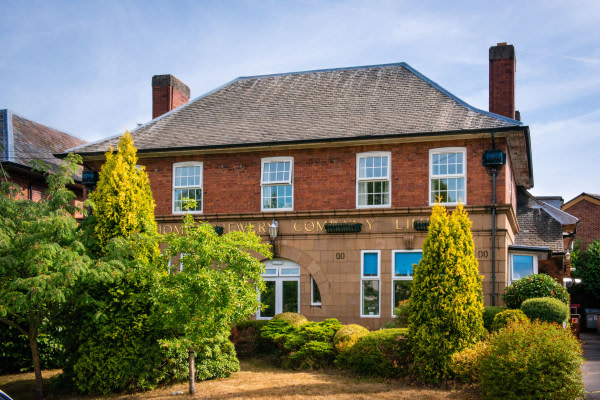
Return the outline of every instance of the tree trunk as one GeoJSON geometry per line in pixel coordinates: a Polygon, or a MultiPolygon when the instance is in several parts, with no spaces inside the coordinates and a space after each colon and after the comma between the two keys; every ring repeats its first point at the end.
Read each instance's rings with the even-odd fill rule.
{"type": "Polygon", "coordinates": [[[189,394],[191,395],[195,395],[196,391],[195,384],[195,364],[194,351],[192,347],[190,347],[189,350],[189,375],[190,373],[189,380],[189,394]]]}
{"type": "Polygon", "coordinates": [[[34,370],[35,378],[35,384],[37,396],[40,400],[44,396],[43,383],[39,355],[38,349],[37,336],[30,334],[30,346],[32,354],[32,358],[34,370]]]}

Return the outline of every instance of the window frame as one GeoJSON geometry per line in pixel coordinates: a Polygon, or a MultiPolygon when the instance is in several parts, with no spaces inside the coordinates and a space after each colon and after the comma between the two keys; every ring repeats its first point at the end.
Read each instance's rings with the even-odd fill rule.
{"type": "Polygon", "coordinates": [[[361,250],[360,279],[360,318],[381,318],[381,250],[361,250]],[[364,299],[363,295],[363,282],[371,280],[378,280],[378,314],[371,315],[367,314],[368,315],[363,314],[363,303],[364,299]],[[377,254],[377,276],[364,276],[364,254],[377,254]]]}
{"type": "Polygon", "coordinates": [[[172,188],[171,192],[172,196],[172,215],[198,214],[202,214],[204,210],[203,207],[204,196],[203,183],[203,162],[197,161],[188,161],[184,162],[173,163],[172,168],[172,188]],[[188,211],[183,210],[179,211],[176,211],[175,206],[176,201],[175,190],[179,189],[200,189],[201,193],[200,210],[188,211]],[[200,182],[199,186],[194,185],[192,186],[176,186],[176,172],[177,168],[184,167],[188,167],[191,166],[200,166],[200,182]]]}
{"type": "MultiPolygon", "coordinates": [[[[297,313],[300,313],[301,306],[300,299],[301,298],[300,285],[301,269],[299,265],[295,266],[285,265],[285,260],[269,260],[270,264],[265,266],[265,274],[262,274],[264,282],[271,281],[275,282],[275,306],[274,315],[281,313],[283,309],[283,281],[292,281],[297,283],[297,313]],[[280,271],[294,269],[298,268],[298,274],[282,274],[280,271]],[[266,274],[266,269],[277,269],[277,274],[266,274]]],[[[255,315],[256,320],[270,320],[274,317],[260,317],[261,310],[258,310],[255,315]]],[[[261,299],[261,293],[257,292],[259,302],[261,299]]]]}
{"type": "Polygon", "coordinates": [[[386,208],[391,208],[392,200],[392,193],[391,170],[392,160],[390,151],[375,151],[371,152],[356,153],[356,168],[355,185],[356,187],[355,192],[356,199],[355,201],[357,209],[386,208]],[[367,182],[386,181],[387,179],[389,190],[388,199],[390,203],[379,205],[359,205],[359,182],[367,182]],[[387,177],[384,179],[380,178],[360,178],[360,158],[381,157],[383,156],[388,156],[387,177]]]}
{"type": "Polygon", "coordinates": [[[311,306],[322,306],[322,299],[321,297],[321,301],[317,302],[314,301],[314,286],[312,285],[316,285],[319,290],[319,295],[320,293],[320,289],[318,286],[311,273],[310,278],[310,290],[311,302],[311,306]]]}
{"type": "Polygon", "coordinates": [[[294,157],[286,156],[279,157],[266,157],[261,159],[261,174],[260,179],[261,205],[261,211],[264,212],[293,211],[294,207],[294,157]],[[263,188],[266,186],[283,186],[286,185],[291,185],[291,197],[292,203],[290,208],[264,208],[264,192],[263,188]],[[265,164],[269,163],[280,162],[287,162],[290,161],[290,169],[289,180],[285,181],[275,182],[264,182],[264,170],[265,164]]]}
{"type": "MultiPolygon", "coordinates": [[[[444,147],[442,148],[434,148],[429,150],[429,181],[428,202],[430,206],[434,206],[435,201],[432,202],[432,179],[457,178],[464,178],[464,198],[461,203],[466,206],[467,202],[467,160],[466,147],[444,147]],[[435,177],[433,175],[433,154],[453,153],[457,153],[461,152],[463,156],[463,174],[453,174],[439,175],[435,177]]],[[[444,202],[439,204],[450,206],[457,205],[459,204],[458,198],[456,202],[444,202]]]]}
{"type": "Polygon", "coordinates": [[[396,317],[393,313],[394,309],[396,306],[394,296],[394,285],[395,281],[414,281],[414,273],[409,277],[404,276],[400,277],[396,277],[395,272],[395,255],[398,253],[419,253],[423,253],[422,249],[414,249],[412,250],[392,250],[392,260],[391,267],[392,265],[391,274],[391,311],[392,317],[396,317]]]}
{"type": "Polygon", "coordinates": [[[533,272],[531,275],[536,275],[539,273],[538,266],[538,254],[528,252],[510,251],[509,254],[509,282],[508,286],[519,279],[514,279],[513,260],[513,256],[517,255],[524,256],[531,256],[533,261],[532,260],[533,266],[533,272]]]}

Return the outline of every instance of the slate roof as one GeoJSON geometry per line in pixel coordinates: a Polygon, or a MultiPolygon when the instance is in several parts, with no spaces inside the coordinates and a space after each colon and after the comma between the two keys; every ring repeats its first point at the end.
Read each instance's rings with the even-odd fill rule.
{"type": "MultiPolygon", "coordinates": [[[[477,109],[467,104],[404,63],[245,77],[241,77],[131,131],[137,150],[203,148],[307,142],[378,137],[393,135],[465,131],[473,130],[522,128],[522,124],[518,121],[477,109]]],[[[117,145],[118,136],[69,150],[82,154],[99,154],[117,145]]]]}
{"type": "Polygon", "coordinates": [[[519,226],[519,231],[515,237],[515,246],[538,247],[547,247],[550,251],[558,253],[564,252],[563,235],[563,231],[570,231],[574,230],[576,225],[579,220],[575,217],[536,198],[523,188],[519,188],[517,194],[517,219],[519,226]]]}
{"type": "Polygon", "coordinates": [[[30,161],[33,159],[39,159],[56,166],[62,161],[52,154],[63,152],[69,148],[87,143],[82,140],[57,130],[24,118],[8,110],[0,110],[0,139],[3,149],[0,153],[0,162],[9,163],[28,168],[31,167],[30,161]]]}

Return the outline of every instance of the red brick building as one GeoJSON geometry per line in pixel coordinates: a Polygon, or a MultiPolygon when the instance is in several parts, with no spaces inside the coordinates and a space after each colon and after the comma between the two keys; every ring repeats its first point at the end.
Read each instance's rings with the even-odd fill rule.
{"type": "MultiPolygon", "coordinates": [[[[19,185],[23,197],[36,201],[40,200],[47,188],[46,181],[42,174],[32,169],[31,160],[39,160],[49,164],[51,168],[57,167],[62,160],[54,157],[54,153],[60,153],[70,148],[87,143],[86,142],[63,132],[53,129],[20,116],[8,110],[0,110],[0,164],[2,168],[0,172],[0,179],[7,179],[19,185]]],[[[79,199],[83,199],[83,186],[79,184],[71,188],[77,195],[79,199]]]]}
{"type": "Polygon", "coordinates": [[[584,192],[563,205],[562,210],[566,211],[570,214],[575,216],[580,220],[577,231],[570,241],[565,245],[569,246],[573,242],[580,240],[583,249],[586,249],[589,244],[595,240],[600,239],[600,194],[585,193],[584,192]]]}
{"type": "MultiPolygon", "coordinates": [[[[514,78],[516,66],[513,46],[503,44],[490,48],[490,113],[470,106],[405,63],[300,72],[239,78],[187,103],[189,89],[172,75],[153,77],[154,119],[131,132],[140,160],[148,173],[156,203],[156,216],[161,234],[180,230],[183,198],[197,199],[197,208],[190,212],[199,220],[207,221],[227,232],[249,226],[269,241],[269,226],[279,226],[275,241],[276,259],[265,262],[268,291],[261,298],[270,307],[256,316],[264,319],[283,311],[297,311],[314,320],[330,317],[375,328],[390,320],[394,306],[407,295],[412,279],[412,264],[419,261],[432,205],[437,197],[450,208],[461,201],[469,211],[480,270],[484,277],[484,303],[501,304],[500,295],[514,276],[511,259],[519,224],[517,217],[517,191],[533,187],[529,127],[515,119],[514,78]],[[170,110],[184,99],[186,104],[170,110]]],[[[109,147],[116,147],[118,136],[70,150],[82,154],[88,166],[98,170],[109,147]]],[[[519,258],[519,274],[534,273],[533,256],[530,264],[519,258]]]]}

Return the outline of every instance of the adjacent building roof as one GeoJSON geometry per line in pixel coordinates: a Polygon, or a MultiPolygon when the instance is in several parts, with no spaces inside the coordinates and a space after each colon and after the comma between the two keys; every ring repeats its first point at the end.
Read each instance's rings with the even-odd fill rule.
{"type": "MultiPolygon", "coordinates": [[[[519,121],[477,109],[469,105],[404,63],[300,72],[259,76],[241,77],[131,131],[138,152],[240,146],[356,139],[403,135],[481,130],[525,129],[519,121]]],[[[118,136],[69,150],[85,155],[101,154],[111,147],[116,148],[118,136]]]]}
{"type": "Polygon", "coordinates": [[[31,159],[38,159],[55,166],[62,162],[52,154],[63,152],[69,148],[87,143],[82,140],[57,130],[24,118],[6,109],[0,111],[0,144],[2,144],[2,151],[0,151],[0,162],[10,164],[16,167],[31,168],[31,159]]]}
{"type": "Polygon", "coordinates": [[[517,219],[519,226],[519,231],[515,237],[515,247],[529,248],[546,248],[550,251],[557,253],[564,253],[563,232],[573,232],[579,220],[575,217],[535,197],[523,188],[519,188],[517,194],[517,219]]]}
{"type": "Polygon", "coordinates": [[[563,205],[562,209],[565,210],[573,206],[581,201],[586,200],[598,205],[600,205],[600,194],[595,194],[591,193],[583,192],[563,205]]]}

